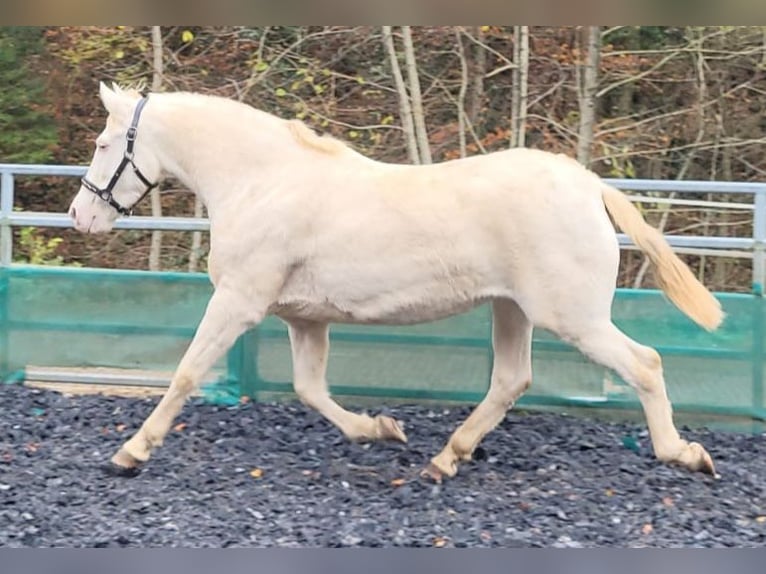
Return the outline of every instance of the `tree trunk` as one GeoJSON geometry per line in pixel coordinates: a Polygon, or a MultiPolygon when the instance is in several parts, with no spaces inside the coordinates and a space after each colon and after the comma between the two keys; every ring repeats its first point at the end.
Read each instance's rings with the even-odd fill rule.
{"type": "Polygon", "coordinates": [[[458,111],[458,133],[460,156],[462,158],[466,157],[467,153],[466,144],[466,108],[465,104],[469,78],[468,77],[468,65],[462,39],[461,28],[455,28],[455,36],[458,52],[461,70],[461,80],[457,103],[458,111]]]}
{"type": "Polygon", "coordinates": [[[399,64],[393,38],[392,30],[392,26],[382,26],[383,37],[384,45],[388,54],[394,80],[397,92],[401,119],[409,156],[410,160],[413,164],[421,164],[418,148],[409,96],[399,64]]]}
{"type": "MultiPolygon", "coordinates": [[[[472,126],[477,126],[479,122],[484,98],[484,76],[486,72],[486,59],[487,51],[477,42],[471,42],[468,50],[469,85],[467,109],[467,118],[472,126]]],[[[483,34],[479,25],[473,28],[472,33],[480,41],[483,34]]]]}
{"type": "Polygon", "coordinates": [[[576,73],[579,110],[580,114],[578,134],[577,160],[587,167],[591,163],[593,138],[596,118],[596,96],[598,85],[598,71],[600,59],[601,41],[599,26],[587,26],[584,31],[585,38],[580,42],[581,54],[575,69],[576,73]]]}
{"type": "MultiPolygon", "coordinates": [[[[163,81],[163,46],[161,30],[160,26],[151,26],[152,39],[153,61],[153,73],[151,90],[154,92],[160,92],[163,81]]],[[[162,231],[156,230],[152,232],[149,259],[149,269],[157,272],[160,268],[162,243],[162,231]]],[[[153,217],[162,217],[162,211],[160,191],[159,186],[153,189],[150,193],[151,212],[153,217]]]]}
{"type": "MultiPolygon", "coordinates": [[[[630,115],[635,111],[633,101],[637,83],[635,82],[628,82],[618,88],[617,101],[618,116],[622,117],[626,117],[630,115]]],[[[624,42],[626,51],[638,51],[640,48],[639,33],[639,27],[633,26],[628,27],[627,36],[624,42]]]]}
{"type": "MultiPolygon", "coordinates": [[[[192,234],[192,242],[190,251],[188,268],[189,272],[194,272],[198,271],[202,239],[202,232],[198,231],[194,231],[192,234]]],[[[194,218],[200,218],[203,216],[203,205],[199,197],[195,195],[194,208],[194,218]]]]}
{"type": "Polygon", "coordinates": [[[410,88],[414,126],[420,154],[421,163],[426,164],[432,163],[432,159],[430,149],[422,102],[421,90],[410,26],[402,26],[405,62],[407,67],[407,72],[410,88]]]}
{"type": "Polygon", "coordinates": [[[514,66],[512,74],[512,79],[511,142],[511,147],[525,147],[525,137],[527,110],[528,88],[529,48],[529,26],[514,26],[514,66]]]}

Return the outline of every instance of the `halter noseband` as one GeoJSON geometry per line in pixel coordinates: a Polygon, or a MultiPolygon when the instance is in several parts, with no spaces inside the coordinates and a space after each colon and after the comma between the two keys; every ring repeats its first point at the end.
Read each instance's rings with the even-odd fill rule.
{"type": "Polygon", "coordinates": [[[137,134],[137,126],[142,111],[149,97],[144,95],[139,101],[135,109],[131,123],[126,135],[127,143],[126,150],[120,163],[106,187],[100,188],[83,176],[81,180],[83,186],[107,203],[119,213],[126,216],[132,215],[133,209],[150,191],[156,187],[158,183],[152,183],[143,175],[134,162],[134,153],[133,149],[137,134]],[[125,207],[119,204],[113,197],[113,190],[125,168],[129,163],[135,174],[147,188],[137,201],[131,207],[125,207]]]}

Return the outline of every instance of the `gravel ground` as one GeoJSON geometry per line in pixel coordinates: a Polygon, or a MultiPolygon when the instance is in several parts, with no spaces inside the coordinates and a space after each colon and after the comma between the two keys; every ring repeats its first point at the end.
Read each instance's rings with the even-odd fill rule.
{"type": "Polygon", "coordinates": [[[684,433],[706,445],[717,463],[720,480],[659,464],[651,457],[644,426],[612,424],[553,414],[512,412],[483,443],[475,462],[464,465],[456,478],[437,486],[417,477],[422,465],[439,450],[454,426],[468,414],[468,408],[396,407],[387,411],[405,422],[410,444],[352,445],[316,414],[297,404],[246,404],[230,408],[190,402],[165,444],[138,478],[121,479],[104,475],[99,467],[146,416],[157,398],[136,399],[96,396],[70,396],[13,385],[0,386],[0,546],[65,547],[148,546],[316,546],[639,547],[762,546],[766,543],[766,437],[701,431],[684,433]]]}

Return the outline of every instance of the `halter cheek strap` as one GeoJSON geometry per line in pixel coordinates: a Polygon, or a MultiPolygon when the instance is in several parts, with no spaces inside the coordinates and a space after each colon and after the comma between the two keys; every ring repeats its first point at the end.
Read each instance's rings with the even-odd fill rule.
{"type": "Polygon", "coordinates": [[[137,127],[142,111],[148,100],[148,95],[140,99],[135,109],[126,137],[127,142],[126,149],[122,159],[109,182],[105,188],[100,188],[83,176],[81,181],[83,186],[107,203],[119,213],[126,216],[132,215],[133,209],[157,184],[149,181],[142,173],[134,162],[134,146],[137,135],[137,127]],[[136,202],[129,207],[124,207],[113,198],[113,190],[128,164],[132,167],[133,171],[140,181],[145,185],[146,189],[136,202]]]}

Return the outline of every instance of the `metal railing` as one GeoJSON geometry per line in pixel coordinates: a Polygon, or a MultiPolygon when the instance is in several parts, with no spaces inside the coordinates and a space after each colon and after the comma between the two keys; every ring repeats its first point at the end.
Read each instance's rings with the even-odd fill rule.
{"type": "MultiPolygon", "coordinates": [[[[733,255],[723,250],[736,250],[736,256],[752,258],[752,292],[761,295],[766,281],[766,183],[624,179],[604,179],[610,184],[625,191],[661,192],[683,194],[697,193],[734,194],[750,195],[754,198],[752,204],[732,204],[731,208],[753,207],[753,234],[749,237],[724,237],[684,235],[666,235],[667,242],[678,250],[702,250],[707,255],[733,255]]],[[[65,228],[73,227],[70,218],[64,213],[14,211],[15,180],[17,176],[57,176],[82,177],[88,169],[84,166],[18,164],[0,164],[0,267],[12,264],[13,246],[11,228],[16,227],[42,227],[65,228]]],[[[209,231],[209,222],[208,218],[134,216],[129,218],[119,218],[114,225],[116,229],[188,231],[209,231]]],[[[651,203],[656,200],[666,204],[668,200],[651,197],[633,197],[634,201],[651,203]]],[[[617,233],[621,247],[630,247],[633,243],[623,233],[617,233]]],[[[717,208],[723,207],[721,202],[715,202],[717,208]]],[[[690,202],[702,206],[706,202],[690,202]]],[[[691,203],[680,200],[683,204],[691,203]]]]}
{"type": "MultiPolygon", "coordinates": [[[[13,249],[11,227],[28,227],[71,228],[72,222],[69,216],[65,213],[36,212],[14,211],[15,185],[16,176],[64,176],[81,178],[86,172],[87,166],[40,165],[30,164],[0,164],[0,266],[9,266],[12,262],[13,249]]],[[[132,216],[128,218],[122,217],[115,222],[115,229],[186,231],[209,231],[209,220],[205,218],[132,216]]]]}

